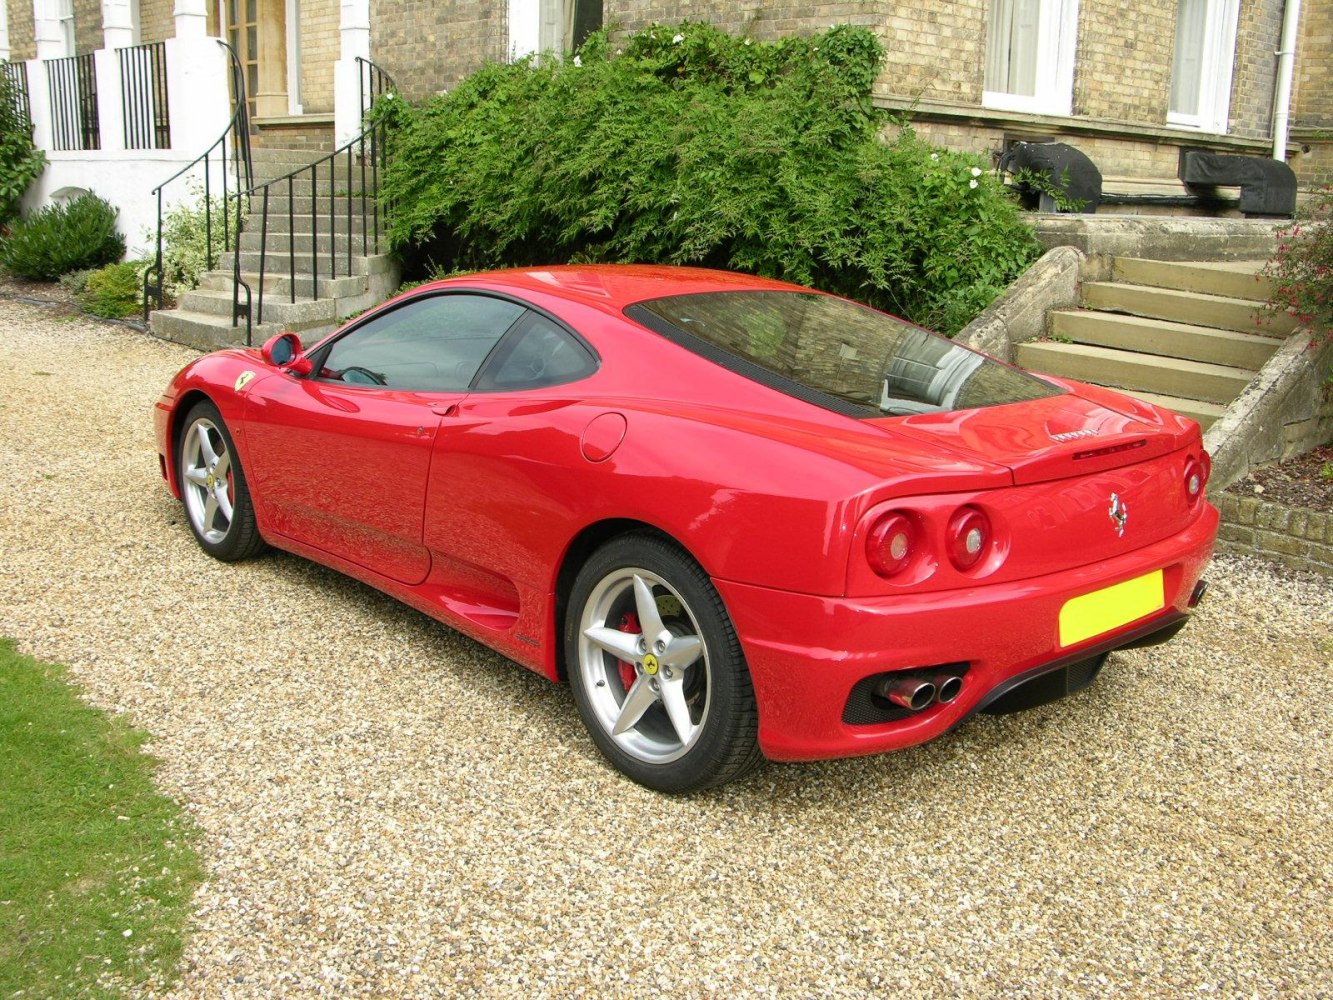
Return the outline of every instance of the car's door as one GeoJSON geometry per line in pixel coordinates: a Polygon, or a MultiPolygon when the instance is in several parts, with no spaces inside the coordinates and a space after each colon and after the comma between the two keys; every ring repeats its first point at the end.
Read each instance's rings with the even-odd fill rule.
{"type": "Polygon", "coordinates": [[[426,545],[445,560],[435,574],[482,607],[506,608],[515,600],[514,584],[541,585],[550,565],[549,539],[560,537],[579,492],[589,487],[580,453],[580,437],[589,420],[578,384],[597,370],[597,356],[580,336],[536,309],[526,314],[497,347],[456,412],[442,421],[431,470],[425,529],[426,545]]]}
{"type": "Polygon", "coordinates": [[[256,499],[262,505],[266,528],[404,583],[420,583],[430,571],[430,556],[421,534],[433,445],[443,416],[454,413],[488,355],[526,309],[506,299],[471,293],[424,294],[372,315],[312,353],[313,370],[307,377],[283,376],[264,380],[251,396],[247,424],[247,450],[256,499]]]}

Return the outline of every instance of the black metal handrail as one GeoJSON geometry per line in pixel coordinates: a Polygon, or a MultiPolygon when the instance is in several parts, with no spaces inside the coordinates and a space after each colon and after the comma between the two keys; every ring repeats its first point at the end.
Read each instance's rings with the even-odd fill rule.
{"type": "Polygon", "coordinates": [[[249,293],[243,306],[240,301],[241,243],[237,240],[234,252],[233,326],[238,326],[240,314],[246,316],[246,343],[251,345],[254,325],[263,323],[268,257],[268,235],[270,195],[285,183],[287,222],[287,270],[289,302],[295,304],[297,287],[296,214],[297,184],[308,178],[310,189],[310,272],[308,276],[311,300],[320,299],[321,258],[327,259],[327,274],[330,279],[339,277],[338,190],[340,179],[346,183],[345,206],[345,276],[352,276],[355,239],[354,226],[354,204],[359,197],[360,244],[362,256],[369,256],[379,245],[380,233],[379,176],[386,163],[385,127],[382,123],[364,127],[365,114],[376,99],[397,88],[390,76],[368,60],[356,57],[360,79],[361,132],[352,140],[321,158],[288,174],[253,186],[247,193],[252,201],[259,199],[259,262],[253,308],[249,293]],[[319,211],[320,177],[326,170],[328,181],[328,213],[319,211]],[[320,223],[322,215],[328,222],[328,254],[320,253],[320,223]]]}
{"type": "Polygon", "coordinates": [[[32,124],[28,82],[27,67],[23,62],[15,63],[6,61],[0,64],[0,70],[6,78],[9,84],[9,96],[14,112],[22,118],[31,128],[32,124]]]}
{"type": "Polygon", "coordinates": [[[170,149],[170,123],[165,41],[116,49],[119,62],[124,145],[126,149],[170,149]]]}
{"type": "MultiPolygon", "coordinates": [[[[151,191],[157,203],[156,249],[154,261],[145,272],[143,282],[143,319],[148,322],[150,296],[160,310],[164,302],[163,259],[163,192],[169,185],[203,165],[206,254],[206,270],[214,267],[212,177],[214,158],[219,162],[222,190],[221,222],[223,233],[223,252],[240,243],[239,235],[243,218],[242,203],[251,186],[253,178],[249,117],[243,68],[235,52],[225,41],[217,40],[230,56],[233,110],[230,121],[218,139],[196,158],[151,191]],[[234,191],[228,191],[228,140],[232,145],[231,169],[236,173],[234,191]],[[228,201],[233,199],[235,206],[234,226],[228,201]]],[[[234,272],[234,279],[241,285],[238,266],[234,272]]],[[[248,314],[250,289],[245,285],[248,314]]],[[[233,326],[238,321],[233,313],[233,326]]]]}

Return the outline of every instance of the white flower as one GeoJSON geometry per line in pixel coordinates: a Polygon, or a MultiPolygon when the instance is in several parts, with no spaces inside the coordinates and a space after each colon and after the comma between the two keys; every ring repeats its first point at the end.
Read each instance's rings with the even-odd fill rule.
{"type": "Polygon", "coordinates": [[[939,153],[932,153],[930,157],[932,161],[939,161],[939,153]]]}
{"type": "Polygon", "coordinates": [[[974,167],[971,170],[971,175],[975,178],[980,176],[982,172],[980,168],[974,167]]]}
{"type": "Polygon", "coordinates": [[[573,58],[573,64],[576,68],[582,66],[581,57],[576,54],[573,58]]]}
{"type": "Polygon", "coordinates": [[[975,178],[969,181],[969,188],[974,189],[978,187],[978,182],[975,178]]]}
{"type": "Polygon", "coordinates": [[[748,38],[744,40],[744,45],[748,47],[752,45],[752,40],[748,38]]]}
{"type": "Polygon", "coordinates": [[[676,34],[672,40],[673,44],[679,44],[683,42],[684,38],[684,34],[676,34]]]}
{"type": "Polygon", "coordinates": [[[391,100],[394,98],[394,94],[391,90],[381,95],[382,99],[387,100],[391,100]]]}

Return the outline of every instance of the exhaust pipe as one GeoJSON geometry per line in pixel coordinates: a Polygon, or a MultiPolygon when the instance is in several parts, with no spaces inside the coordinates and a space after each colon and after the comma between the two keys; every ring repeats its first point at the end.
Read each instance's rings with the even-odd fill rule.
{"type": "Polygon", "coordinates": [[[937,692],[934,684],[919,677],[887,677],[878,687],[878,694],[894,704],[914,712],[922,711],[934,702],[937,692]]]}
{"type": "Polygon", "coordinates": [[[935,700],[940,704],[948,704],[956,700],[961,693],[963,685],[962,675],[941,673],[927,676],[926,680],[935,686],[935,700]]]}

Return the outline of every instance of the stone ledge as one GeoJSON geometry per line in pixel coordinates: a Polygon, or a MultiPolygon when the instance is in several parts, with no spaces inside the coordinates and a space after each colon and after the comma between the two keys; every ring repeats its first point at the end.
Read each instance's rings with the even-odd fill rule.
{"type": "Polygon", "coordinates": [[[1222,516],[1216,548],[1222,552],[1254,556],[1272,561],[1291,569],[1311,572],[1333,579],[1333,515],[1301,508],[1292,508],[1263,500],[1259,497],[1245,497],[1222,493],[1211,498],[1222,516]]]}

